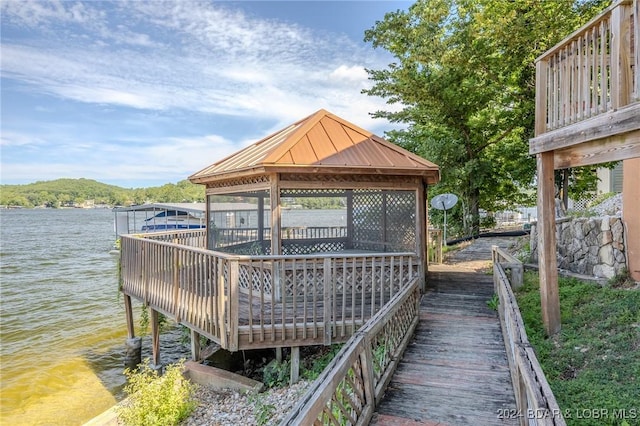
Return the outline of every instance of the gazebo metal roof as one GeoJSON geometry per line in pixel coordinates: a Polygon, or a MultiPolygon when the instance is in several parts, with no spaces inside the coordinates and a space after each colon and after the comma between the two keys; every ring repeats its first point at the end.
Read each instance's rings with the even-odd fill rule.
{"type": "Polygon", "coordinates": [[[439,170],[438,166],[325,110],[321,110],[205,168],[189,177],[193,183],[204,183],[234,177],[276,172],[351,174],[378,174],[420,176],[428,184],[435,184],[439,179],[439,170]]]}

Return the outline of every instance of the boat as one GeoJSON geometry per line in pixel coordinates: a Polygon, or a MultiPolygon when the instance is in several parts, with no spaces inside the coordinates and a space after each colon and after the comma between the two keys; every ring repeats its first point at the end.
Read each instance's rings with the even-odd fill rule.
{"type": "Polygon", "coordinates": [[[163,211],[149,218],[145,219],[145,224],[140,228],[144,232],[182,229],[198,229],[205,228],[204,219],[196,216],[188,212],[176,210],[166,210],[168,211],[163,211]]]}
{"type": "Polygon", "coordinates": [[[127,206],[129,207],[117,207],[112,210],[115,215],[114,224],[114,228],[117,238],[124,234],[154,232],[174,230],[201,229],[206,227],[206,207],[205,203],[146,203],[146,204],[127,206]]]}

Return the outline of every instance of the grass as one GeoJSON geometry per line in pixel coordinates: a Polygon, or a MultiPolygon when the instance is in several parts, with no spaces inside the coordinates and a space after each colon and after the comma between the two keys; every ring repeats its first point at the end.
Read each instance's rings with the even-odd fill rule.
{"type": "Polygon", "coordinates": [[[562,329],[558,334],[550,338],[546,337],[542,326],[538,274],[526,272],[524,286],[519,289],[516,295],[527,333],[568,425],[640,425],[640,291],[613,281],[608,285],[602,286],[573,279],[559,278],[562,329]]]}

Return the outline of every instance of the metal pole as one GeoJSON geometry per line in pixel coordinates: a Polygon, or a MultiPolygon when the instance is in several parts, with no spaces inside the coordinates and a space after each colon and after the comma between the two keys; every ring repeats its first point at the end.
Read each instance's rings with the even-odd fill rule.
{"type": "Polygon", "coordinates": [[[444,200],[442,201],[442,205],[444,212],[444,242],[443,240],[445,247],[447,244],[447,211],[445,205],[444,200]]]}

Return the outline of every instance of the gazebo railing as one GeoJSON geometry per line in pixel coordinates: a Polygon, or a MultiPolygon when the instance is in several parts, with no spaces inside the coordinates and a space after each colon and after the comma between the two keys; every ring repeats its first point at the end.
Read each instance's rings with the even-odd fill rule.
{"type": "MultiPolygon", "coordinates": [[[[264,228],[261,237],[259,228],[237,228],[217,228],[213,231],[215,240],[217,247],[223,247],[232,246],[245,243],[268,240],[271,238],[271,228],[264,228]]],[[[292,240],[324,239],[337,238],[345,238],[347,230],[346,226],[319,227],[286,227],[282,229],[282,238],[292,240]]]]}
{"type": "Polygon", "coordinates": [[[202,228],[203,229],[183,230],[178,231],[174,230],[157,232],[152,232],[140,234],[131,234],[136,235],[152,240],[168,242],[180,245],[198,248],[206,248],[206,229],[202,228]]]}
{"type": "Polygon", "coordinates": [[[326,344],[346,340],[367,320],[382,308],[386,302],[417,278],[419,269],[415,253],[378,253],[344,254],[339,253],[290,256],[244,256],[212,251],[168,241],[189,241],[165,234],[123,235],[121,246],[121,273],[122,291],[218,343],[224,348],[232,351],[251,348],[326,344]]]}

